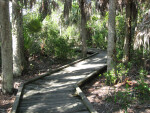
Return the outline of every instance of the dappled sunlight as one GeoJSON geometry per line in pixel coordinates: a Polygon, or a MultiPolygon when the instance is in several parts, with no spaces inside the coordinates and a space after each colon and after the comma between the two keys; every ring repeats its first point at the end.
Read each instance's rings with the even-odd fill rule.
{"type": "MultiPolygon", "coordinates": [[[[70,102],[66,103],[60,103],[57,107],[54,105],[51,104],[53,103],[49,103],[49,104],[42,102],[44,103],[40,102],[42,103],[36,103],[33,105],[28,107],[28,110],[23,110],[24,112],[28,112],[29,109],[31,111],[29,112],[34,112],[38,111],[39,112],[43,112],[44,108],[46,110],[48,110],[56,112],[67,112],[68,110],[71,111],[70,109],[74,109],[76,112],[81,105],[79,102],[75,103],[70,102]],[[49,106],[52,105],[52,107],[49,106]]],[[[23,106],[22,107],[23,109],[23,106]]]]}
{"type": "Polygon", "coordinates": [[[46,87],[40,88],[41,87],[35,88],[37,87],[30,87],[33,89],[28,88],[27,90],[25,89],[24,88],[24,93],[23,98],[27,98],[31,96],[34,96],[35,94],[39,94],[37,95],[42,94],[51,93],[57,91],[63,91],[64,89],[68,89],[69,88],[70,89],[68,85],[70,83],[67,84],[64,86],[60,84],[58,85],[53,86],[55,87],[51,87],[49,86],[48,88],[48,85],[46,89],[46,87]]]}
{"type": "Polygon", "coordinates": [[[75,90],[74,86],[77,82],[82,80],[94,71],[105,66],[106,59],[104,58],[99,57],[99,54],[94,57],[80,62],[74,65],[68,67],[58,72],[52,74],[43,78],[33,82],[26,85],[24,89],[22,100],[19,107],[20,111],[32,111],[36,112],[37,111],[39,112],[40,110],[45,109],[48,111],[50,110],[52,113],[53,109],[55,112],[68,112],[73,110],[76,111],[80,111],[80,109],[84,111],[87,111],[86,107],[83,104],[79,98],[79,97],[74,96],[75,90]]]}
{"type": "Polygon", "coordinates": [[[71,72],[83,69],[87,69],[94,68],[96,69],[102,66],[106,63],[106,56],[103,57],[105,58],[93,58],[92,61],[89,59],[81,62],[73,66],[69,67],[63,70],[65,70],[65,72],[71,73],[71,72]],[[105,63],[102,63],[103,61],[105,63]],[[100,61],[101,63],[99,63],[100,61]]]}
{"type": "Polygon", "coordinates": [[[83,78],[82,75],[79,75],[75,77],[74,76],[66,77],[63,79],[68,79],[69,81],[69,79],[73,80],[78,79],[82,79],[83,78]]]}

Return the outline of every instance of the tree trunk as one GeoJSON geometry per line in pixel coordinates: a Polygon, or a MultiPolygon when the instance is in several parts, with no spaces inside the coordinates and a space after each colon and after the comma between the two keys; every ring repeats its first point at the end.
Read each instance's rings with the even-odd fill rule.
{"type": "Polygon", "coordinates": [[[130,58],[130,54],[131,40],[131,0],[127,0],[126,7],[126,31],[124,43],[124,49],[123,62],[126,63],[128,62],[130,58]]]}
{"type": "Polygon", "coordinates": [[[65,0],[64,3],[64,12],[63,10],[65,21],[68,21],[69,17],[69,13],[72,7],[72,0],[65,0]]]}
{"type": "Polygon", "coordinates": [[[81,32],[80,32],[82,40],[82,56],[85,57],[87,56],[87,42],[86,44],[87,36],[86,38],[87,34],[87,31],[86,26],[87,22],[85,8],[85,4],[84,0],[81,0],[80,3],[81,17],[81,32]]]}
{"type": "Polygon", "coordinates": [[[109,12],[108,27],[108,40],[107,55],[107,71],[113,70],[112,69],[116,66],[114,65],[115,63],[114,59],[115,55],[115,38],[116,34],[115,29],[115,24],[116,10],[116,0],[109,0],[109,12]]]}
{"type": "Polygon", "coordinates": [[[14,76],[21,76],[24,66],[23,67],[23,62],[24,58],[22,57],[24,57],[22,49],[23,47],[21,46],[24,46],[24,43],[21,43],[21,40],[23,40],[23,29],[22,25],[23,27],[22,18],[22,8],[18,5],[20,4],[18,4],[20,0],[12,0],[12,34],[13,38],[12,36],[13,44],[13,72],[14,76]],[[22,55],[21,53],[22,50],[22,55]]]}
{"type": "Polygon", "coordinates": [[[0,0],[0,12],[1,10],[0,15],[0,32],[1,46],[1,50],[2,66],[2,91],[4,94],[8,93],[12,93],[13,89],[13,68],[12,51],[12,41],[11,36],[10,25],[9,8],[9,0],[0,0]]]}
{"type": "Polygon", "coordinates": [[[41,21],[43,21],[47,15],[51,13],[50,9],[49,8],[49,4],[48,0],[42,0],[42,4],[40,8],[41,17],[41,21]]]}

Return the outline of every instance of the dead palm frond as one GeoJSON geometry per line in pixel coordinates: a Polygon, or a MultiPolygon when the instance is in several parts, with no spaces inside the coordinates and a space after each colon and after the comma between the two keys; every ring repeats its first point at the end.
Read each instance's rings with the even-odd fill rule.
{"type": "Polygon", "coordinates": [[[150,45],[150,9],[144,16],[142,23],[139,25],[138,26],[136,29],[136,32],[134,42],[134,49],[137,49],[141,47],[142,45],[144,48],[145,49],[149,49],[150,47],[149,43],[150,45]]]}

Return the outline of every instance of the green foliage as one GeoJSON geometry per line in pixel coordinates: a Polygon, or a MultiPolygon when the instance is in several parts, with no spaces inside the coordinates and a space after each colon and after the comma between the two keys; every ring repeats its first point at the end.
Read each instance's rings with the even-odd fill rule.
{"type": "Polygon", "coordinates": [[[30,37],[32,36],[28,34],[30,33],[24,30],[24,46],[27,53],[28,51],[29,55],[38,54],[40,53],[40,45],[35,41],[37,40],[32,37],[34,36],[30,37]]]}
{"type": "Polygon", "coordinates": [[[143,99],[141,100],[145,99],[143,100],[150,99],[150,88],[148,84],[144,82],[143,78],[142,80],[138,81],[139,85],[135,87],[135,89],[138,93],[138,98],[143,99]]]}
{"type": "Polygon", "coordinates": [[[31,14],[29,14],[25,16],[24,20],[25,22],[27,17],[27,24],[24,25],[24,38],[25,48],[29,53],[31,55],[36,54],[40,54],[48,56],[52,56],[56,57],[60,59],[64,59],[71,58],[74,54],[72,48],[74,45],[72,41],[70,39],[66,38],[68,36],[66,35],[60,36],[59,27],[57,21],[53,21],[51,17],[49,16],[48,16],[44,19],[42,23],[40,21],[37,16],[31,16],[31,14]]]}
{"type": "Polygon", "coordinates": [[[137,21],[139,25],[142,21],[143,19],[143,17],[149,9],[150,7],[147,7],[148,4],[142,3],[139,5],[138,16],[138,20],[137,21]]]}
{"type": "Polygon", "coordinates": [[[87,26],[91,31],[92,35],[92,39],[93,45],[102,49],[106,49],[107,47],[107,40],[108,30],[106,26],[106,24],[108,20],[108,13],[106,13],[106,15],[104,19],[101,19],[95,15],[92,16],[90,21],[88,21],[87,26]]]}
{"type": "Polygon", "coordinates": [[[133,98],[131,97],[131,93],[127,91],[121,92],[120,90],[119,92],[115,92],[113,96],[108,97],[105,99],[109,102],[112,102],[118,105],[123,109],[127,109],[127,108],[132,102],[133,98]]]}
{"type": "Polygon", "coordinates": [[[123,81],[123,77],[124,79],[127,75],[129,71],[129,69],[131,66],[130,62],[129,64],[128,62],[128,66],[126,66],[122,63],[119,63],[116,67],[116,73],[114,69],[108,72],[104,73],[104,75],[106,79],[106,84],[111,85],[112,85],[118,82],[122,82],[123,81]]]}
{"type": "Polygon", "coordinates": [[[28,52],[29,55],[38,54],[40,53],[40,45],[38,39],[39,39],[39,35],[42,29],[42,23],[40,22],[38,14],[34,12],[30,13],[26,13],[28,14],[24,15],[23,20],[24,25],[23,23],[24,37],[24,43],[25,51],[28,52]]]}
{"type": "Polygon", "coordinates": [[[53,55],[58,58],[61,59],[66,59],[73,56],[73,52],[72,47],[73,45],[68,42],[68,40],[63,37],[60,37],[51,39],[51,37],[48,37],[47,41],[46,39],[45,50],[45,54],[49,55],[53,55]]]}
{"type": "Polygon", "coordinates": [[[70,23],[75,24],[81,23],[80,22],[80,14],[79,10],[80,12],[79,4],[78,3],[74,1],[72,5],[72,7],[70,17],[69,19],[70,23]]]}
{"type": "Polygon", "coordinates": [[[125,30],[125,15],[123,15],[119,13],[116,17],[116,47],[117,57],[116,55],[117,59],[117,60],[121,60],[123,56],[123,50],[124,44],[125,30]]]}
{"type": "Polygon", "coordinates": [[[117,77],[114,70],[111,70],[111,71],[104,73],[104,75],[106,79],[106,84],[108,85],[112,85],[116,83],[117,79],[117,77]]]}
{"type": "Polygon", "coordinates": [[[124,42],[125,32],[125,15],[119,14],[116,16],[116,33],[117,43],[117,47],[121,49],[123,49],[124,42]]]}
{"type": "Polygon", "coordinates": [[[137,90],[135,91],[138,92],[138,97],[141,101],[142,100],[150,99],[150,96],[149,98],[150,94],[150,88],[148,84],[144,82],[146,81],[143,79],[145,79],[147,74],[148,74],[147,70],[146,70],[142,68],[140,69],[139,70],[139,77],[138,86],[137,86],[133,89],[137,90]]]}
{"type": "Polygon", "coordinates": [[[65,30],[66,31],[62,33],[62,36],[68,38],[70,38],[68,39],[72,42],[74,42],[75,46],[78,46],[80,41],[79,36],[80,38],[80,33],[77,27],[78,26],[73,25],[72,26],[68,26],[65,30]]]}
{"type": "Polygon", "coordinates": [[[57,39],[55,45],[55,55],[57,58],[64,59],[68,59],[66,58],[70,56],[71,57],[72,57],[73,51],[71,47],[71,43],[70,45],[67,41],[67,39],[61,38],[61,37],[57,39]]]}
{"type": "Polygon", "coordinates": [[[121,61],[123,57],[123,49],[121,49],[117,47],[116,48],[116,57],[118,61],[121,61]]]}
{"type": "MultiPolygon", "coordinates": [[[[122,63],[121,63],[117,65],[117,73],[116,71],[117,75],[118,79],[119,77],[118,81],[122,82],[123,80],[123,76],[125,78],[127,75],[129,71],[129,68],[127,67],[122,63]]],[[[131,63],[127,64],[130,65],[130,64],[131,63]]]]}
{"type": "Polygon", "coordinates": [[[32,22],[33,18],[27,25],[26,30],[24,37],[25,35],[25,47],[28,51],[31,54],[29,55],[36,54],[41,54],[50,56],[54,56],[61,59],[67,59],[67,58],[72,56],[73,54],[72,48],[73,44],[71,43],[69,43],[67,38],[60,36],[60,34],[58,24],[51,20],[50,16],[47,16],[43,22],[44,23],[41,23],[40,22],[38,19],[36,19],[33,21],[32,22]],[[38,26],[39,25],[43,27],[42,28],[38,27],[38,26]],[[34,23],[40,23],[41,24],[38,24],[34,25],[36,24],[34,23]],[[36,29],[36,28],[40,28],[41,29],[36,29]],[[37,25],[37,27],[35,27],[36,25],[37,25]],[[72,44],[72,46],[70,45],[72,44]]]}
{"type": "Polygon", "coordinates": [[[67,59],[67,58],[72,56],[73,54],[72,47],[74,44],[68,41],[70,40],[64,36],[66,35],[62,36],[60,36],[60,35],[57,24],[52,21],[51,20],[49,16],[47,16],[45,22],[44,21],[43,32],[41,34],[41,38],[42,36],[45,41],[45,47],[44,45],[45,54],[49,55],[53,55],[57,57],[58,58],[63,59],[67,59]]]}
{"type": "Polygon", "coordinates": [[[34,33],[39,32],[41,30],[42,26],[42,25],[39,19],[35,19],[31,20],[27,25],[27,28],[29,32],[34,33]]]}
{"type": "Polygon", "coordinates": [[[145,78],[148,73],[147,70],[146,70],[142,68],[139,70],[139,79],[142,80],[145,78]]]}

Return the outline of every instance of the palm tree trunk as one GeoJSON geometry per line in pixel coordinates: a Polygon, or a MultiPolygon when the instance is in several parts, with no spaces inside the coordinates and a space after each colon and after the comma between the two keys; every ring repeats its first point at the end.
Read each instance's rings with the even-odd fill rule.
{"type": "Polygon", "coordinates": [[[80,32],[82,40],[82,56],[85,57],[87,56],[87,45],[86,40],[87,42],[87,36],[86,38],[87,34],[87,31],[86,26],[87,22],[85,8],[85,4],[84,0],[81,0],[80,3],[81,17],[81,32],[80,32]]]}
{"type": "Polygon", "coordinates": [[[12,41],[11,36],[10,25],[9,8],[9,0],[0,0],[0,32],[1,46],[1,50],[2,66],[2,91],[4,94],[8,93],[12,93],[13,89],[13,68],[12,51],[12,41]]]}
{"type": "Polygon", "coordinates": [[[107,55],[107,71],[109,71],[115,68],[115,63],[114,59],[115,55],[115,38],[116,34],[115,29],[115,24],[116,10],[116,0],[109,0],[109,12],[108,27],[108,40],[107,55]]]}
{"type": "Polygon", "coordinates": [[[48,0],[42,0],[41,8],[40,9],[41,17],[41,21],[43,21],[47,15],[51,13],[51,11],[49,9],[49,4],[48,0]]]}
{"type": "Polygon", "coordinates": [[[68,21],[69,17],[69,13],[71,9],[72,5],[72,0],[65,0],[64,3],[64,12],[63,10],[65,20],[68,21]]]}
{"type": "Polygon", "coordinates": [[[128,62],[130,58],[130,54],[131,40],[131,0],[127,0],[126,7],[126,31],[124,43],[124,51],[123,62],[126,63],[128,62]]]}
{"type": "MultiPolygon", "coordinates": [[[[21,55],[21,40],[23,40],[23,34],[22,19],[22,10],[19,5],[20,4],[18,4],[20,0],[12,0],[12,34],[13,38],[12,36],[13,44],[13,72],[14,76],[21,76],[23,68],[22,63],[22,61],[21,61],[23,58],[22,59],[23,55],[21,55]]],[[[23,43],[22,47],[24,45],[23,43]]]]}

